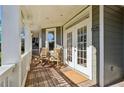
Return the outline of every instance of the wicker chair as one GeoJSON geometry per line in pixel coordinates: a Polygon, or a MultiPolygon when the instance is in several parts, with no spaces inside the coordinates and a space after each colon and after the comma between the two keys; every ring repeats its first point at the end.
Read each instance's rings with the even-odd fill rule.
{"type": "Polygon", "coordinates": [[[59,65],[62,61],[62,49],[60,48],[54,48],[54,53],[51,55],[50,60],[52,62],[57,62],[57,67],[59,67],[59,65]]]}
{"type": "Polygon", "coordinates": [[[41,52],[40,53],[40,60],[42,60],[43,65],[44,65],[49,62],[50,57],[49,53],[49,49],[47,48],[42,48],[41,52]]]}

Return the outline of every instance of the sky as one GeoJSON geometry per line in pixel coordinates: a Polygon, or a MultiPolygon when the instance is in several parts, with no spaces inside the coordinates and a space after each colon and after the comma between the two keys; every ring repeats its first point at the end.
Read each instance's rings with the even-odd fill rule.
{"type": "Polygon", "coordinates": [[[51,33],[49,33],[48,36],[48,40],[50,43],[53,39],[54,41],[54,35],[51,33]]]}

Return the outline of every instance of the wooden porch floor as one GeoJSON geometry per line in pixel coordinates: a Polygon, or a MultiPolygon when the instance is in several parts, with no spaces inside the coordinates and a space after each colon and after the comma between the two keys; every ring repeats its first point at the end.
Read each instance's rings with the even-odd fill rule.
{"type": "Polygon", "coordinates": [[[85,87],[89,87],[94,86],[94,82],[90,80],[86,80],[86,81],[79,84],[77,84],[70,80],[67,76],[63,74],[64,71],[69,70],[70,70],[70,68],[65,66],[64,69],[59,69],[55,68],[55,66],[48,67],[49,64],[47,64],[44,66],[40,63],[36,63],[32,61],[31,65],[30,66],[30,71],[28,73],[25,85],[25,87],[78,87],[78,86],[82,87],[80,86],[85,87]]]}
{"type": "Polygon", "coordinates": [[[62,73],[58,70],[53,67],[41,66],[43,65],[39,64],[36,66],[32,61],[31,66],[31,68],[29,69],[31,69],[28,73],[27,79],[26,82],[25,87],[77,87],[77,85],[70,81],[68,78],[64,77],[62,73]]]}

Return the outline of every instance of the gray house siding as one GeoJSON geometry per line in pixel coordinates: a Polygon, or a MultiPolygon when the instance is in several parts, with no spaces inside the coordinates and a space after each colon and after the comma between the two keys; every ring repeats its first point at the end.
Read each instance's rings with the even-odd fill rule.
{"type": "Polygon", "coordinates": [[[42,29],[42,35],[41,33],[42,37],[41,35],[42,39],[42,47],[45,47],[46,35],[46,29],[42,29]]]}
{"type": "Polygon", "coordinates": [[[62,46],[62,28],[60,27],[56,27],[56,45],[58,46],[62,46]]]}
{"type": "Polygon", "coordinates": [[[93,80],[96,81],[97,84],[99,81],[99,71],[98,73],[99,69],[99,6],[92,6],[92,38],[93,52],[93,80]]]}
{"type": "MultiPolygon", "coordinates": [[[[124,71],[124,7],[123,9],[123,73],[124,71]]],[[[124,76],[124,73],[123,74],[124,76]]]]}
{"type": "Polygon", "coordinates": [[[122,78],[123,76],[123,11],[121,6],[104,6],[104,54],[105,52],[104,57],[105,57],[104,70],[105,74],[104,72],[104,84],[107,85],[112,83],[122,78]]]}
{"type": "Polygon", "coordinates": [[[123,14],[123,79],[124,77],[124,6],[122,10],[123,14]]]}

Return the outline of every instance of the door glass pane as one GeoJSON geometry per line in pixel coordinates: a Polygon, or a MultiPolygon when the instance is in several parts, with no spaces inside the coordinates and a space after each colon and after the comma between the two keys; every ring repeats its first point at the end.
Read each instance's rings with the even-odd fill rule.
{"type": "Polygon", "coordinates": [[[77,37],[78,41],[77,40],[78,50],[78,54],[77,52],[78,56],[77,54],[77,59],[78,63],[77,61],[78,64],[83,66],[86,67],[87,67],[87,55],[86,57],[87,53],[86,55],[87,51],[87,26],[83,26],[85,27],[80,28],[76,31],[78,31],[77,37]]]}
{"type": "Polygon", "coordinates": [[[49,42],[54,41],[54,32],[52,31],[50,32],[48,32],[48,40],[49,42]]]}
{"type": "Polygon", "coordinates": [[[72,32],[68,33],[67,34],[67,60],[71,62],[72,62],[72,32]]]}
{"type": "Polygon", "coordinates": [[[84,42],[88,41],[86,40],[87,38],[86,37],[88,36],[84,35],[84,42]]]}
{"type": "Polygon", "coordinates": [[[83,40],[83,36],[81,34],[81,43],[83,40]]]}

